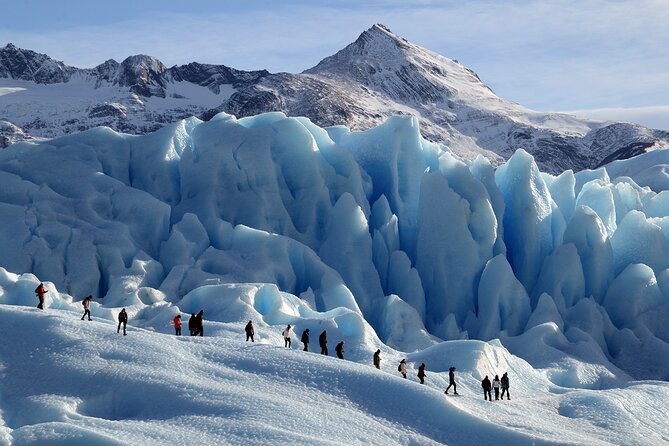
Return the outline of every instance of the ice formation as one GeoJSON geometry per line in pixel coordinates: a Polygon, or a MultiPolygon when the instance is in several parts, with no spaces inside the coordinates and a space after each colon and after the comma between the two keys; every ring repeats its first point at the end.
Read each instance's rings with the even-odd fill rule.
{"type": "MultiPolygon", "coordinates": [[[[204,306],[213,320],[231,321],[231,313],[244,320],[252,309],[265,316],[266,323],[328,326],[357,343],[370,343],[367,331],[392,347],[408,351],[424,349],[443,339],[499,339],[515,353],[541,363],[534,351],[546,342],[569,358],[597,354],[604,370],[622,370],[634,377],[669,379],[669,333],[662,322],[669,318],[669,201],[660,181],[652,182],[653,190],[619,174],[641,173],[646,185],[649,165],[638,158],[594,171],[553,175],[540,173],[531,155],[521,150],[495,171],[484,158],[463,162],[444,147],[423,140],[415,117],[394,117],[381,126],[360,133],[339,127],[321,129],[306,119],[272,113],[241,119],[221,113],[206,123],[192,117],[145,136],[122,135],[104,127],[44,142],[17,144],[0,152],[0,266],[12,273],[30,273],[49,284],[49,305],[66,307],[90,293],[102,298],[99,311],[111,316],[123,305],[147,325],[172,306],[188,313],[204,306]],[[237,299],[204,300],[208,290],[237,299]]],[[[34,296],[26,291],[18,297],[4,289],[0,302],[33,306],[34,296]]],[[[660,149],[650,154],[657,165],[669,152],[660,149]]]]}

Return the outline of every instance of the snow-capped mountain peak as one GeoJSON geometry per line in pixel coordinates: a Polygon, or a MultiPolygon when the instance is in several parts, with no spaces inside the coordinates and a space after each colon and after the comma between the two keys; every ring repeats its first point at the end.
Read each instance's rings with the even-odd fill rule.
{"type": "Polygon", "coordinates": [[[80,70],[51,59],[45,55],[7,45],[0,52],[0,117],[22,129],[26,136],[52,137],[103,125],[128,133],[141,133],[156,130],[167,123],[191,116],[207,119],[221,111],[242,117],[279,110],[290,116],[306,116],[320,126],[344,125],[354,130],[362,130],[380,124],[392,115],[409,114],[417,117],[423,137],[446,145],[459,156],[471,160],[482,153],[497,166],[521,147],[533,155],[541,168],[552,173],[596,167],[606,160],[626,158],[669,142],[669,133],[624,123],[603,123],[562,114],[537,112],[498,96],[470,69],[458,62],[416,45],[397,35],[384,25],[377,24],[365,31],[351,44],[300,74],[281,73],[271,74],[265,70],[243,71],[225,66],[194,63],[167,68],[156,58],[145,55],[132,56],[120,63],[111,59],[92,69],[80,70]],[[613,131],[606,130],[611,124],[617,124],[613,131]]]}

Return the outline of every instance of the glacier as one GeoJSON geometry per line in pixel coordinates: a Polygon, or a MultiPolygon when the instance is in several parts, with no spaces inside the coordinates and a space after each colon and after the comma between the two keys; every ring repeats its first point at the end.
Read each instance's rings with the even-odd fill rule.
{"type": "MultiPolygon", "coordinates": [[[[277,112],[238,119],[222,112],[206,122],[190,117],[148,135],[126,135],[102,127],[51,140],[18,143],[0,152],[0,310],[11,324],[38,324],[22,308],[37,305],[33,290],[41,280],[47,287],[46,306],[65,327],[72,324],[67,315],[79,313],[81,298],[93,294],[93,318],[110,327],[122,306],[129,312],[131,328],[158,335],[171,333],[170,318],[205,310],[206,336],[212,335],[240,354],[233,338],[248,319],[257,323],[262,342],[279,342],[279,326],[293,325],[297,334],[310,327],[313,340],[325,329],[331,340],[345,339],[348,360],[365,364],[378,347],[386,358],[426,361],[437,385],[446,384],[448,368],[457,362],[465,383],[474,389],[484,374],[509,366],[526,393],[540,390],[550,396],[580,388],[582,397],[563,397],[559,413],[566,418],[594,418],[580,412],[582,403],[616,406],[621,390],[636,380],[669,380],[669,196],[661,181],[648,183],[648,172],[669,158],[668,148],[595,170],[553,175],[540,172],[532,156],[521,149],[496,170],[487,159],[463,160],[445,147],[423,139],[416,117],[397,116],[370,130],[352,132],[342,126],[321,128],[305,118],[289,118],[277,112]]],[[[81,413],[102,418],[127,417],[104,400],[82,403],[81,413]]],[[[137,347],[189,356],[177,345],[163,348],[158,336],[137,347]]],[[[50,331],[60,342],[71,343],[70,337],[51,322],[50,331]]],[[[85,334],[98,338],[104,329],[94,324],[85,334]]],[[[510,437],[508,444],[527,444],[530,440],[510,437]]],[[[4,393],[0,388],[0,410],[7,411],[4,393]]],[[[102,363],[115,357],[113,352],[100,353],[102,363]]],[[[453,438],[426,435],[439,443],[453,438]]],[[[239,361],[218,352],[222,361],[239,361]]],[[[537,438],[557,440],[543,431],[537,438]]],[[[437,423],[428,429],[451,430],[437,423]]],[[[10,350],[0,356],[5,367],[10,350]]],[[[408,436],[423,445],[427,439],[408,436]]],[[[17,336],[5,327],[5,337],[17,336]]],[[[145,411],[136,400],[135,410],[145,411]]]]}
{"type": "MultiPolygon", "coordinates": [[[[0,236],[0,266],[12,273],[30,273],[53,284],[57,291],[78,298],[91,294],[101,297],[105,307],[174,305],[181,308],[187,295],[206,285],[271,283],[278,291],[303,299],[314,312],[346,309],[362,318],[393,347],[410,351],[444,340],[505,338],[522,335],[536,318],[557,324],[565,335],[575,328],[585,332],[579,341],[598,345],[607,359],[636,378],[669,379],[669,365],[629,368],[629,364],[648,361],[647,352],[631,346],[651,343],[664,352],[669,350],[668,338],[657,321],[669,316],[669,289],[663,285],[669,275],[669,193],[639,186],[631,177],[614,176],[625,162],[635,171],[643,160],[616,161],[610,177],[606,168],[554,176],[540,172],[531,155],[521,149],[496,170],[483,157],[470,162],[421,137],[417,119],[399,115],[368,131],[352,132],[342,127],[320,128],[305,118],[289,118],[277,112],[239,119],[222,112],[206,123],[192,117],[144,136],[120,134],[103,127],[43,142],[17,144],[0,153],[0,214],[5,229],[0,236]],[[585,299],[604,317],[602,323],[584,328],[572,312],[585,299]]],[[[643,156],[666,157],[667,151],[659,150],[643,156]]]]}

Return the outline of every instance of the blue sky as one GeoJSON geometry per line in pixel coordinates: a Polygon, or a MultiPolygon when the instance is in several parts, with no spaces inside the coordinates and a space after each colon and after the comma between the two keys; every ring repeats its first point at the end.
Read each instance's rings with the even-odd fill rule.
{"type": "Polygon", "coordinates": [[[19,46],[48,54],[71,65],[90,68],[109,58],[120,60],[132,54],[148,54],[158,57],[168,66],[193,61],[224,64],[237,68],[300,72],[355,40],[360,33],[375,23],[383,23],[397,34],[417,44],[459,61],[477,72],[483,81],[501,96],[541,111],[570,111],[595,117],[636,121],[658,128],[669,127],[669,0],[654,0],[432,1],[366,1],[332,0],[325,2],[300,0],[226,1],[203,0],[191,2],[164,0],[66,1],[0,0],[1,21],[0,45],[11,42],[19,46]]]}

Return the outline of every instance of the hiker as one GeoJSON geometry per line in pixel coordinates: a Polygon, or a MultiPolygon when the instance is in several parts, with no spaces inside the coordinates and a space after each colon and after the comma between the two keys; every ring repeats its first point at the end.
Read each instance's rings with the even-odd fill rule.
{"type": "Polygon", "coordinates": [[[344,355],[343,357],[344,351],[343,349],[344,345],[344,341],[342,340],[337,344],[335,348],[337,357],[340,359],[344,359],[344,355]]]}
{"type": "Polygon", "coordinates": [[[249,320],[249,321],[245,327],[246,339],[246,343],[250,339],[252,343],[253,341],[254,343],[254,328],[251,320],[249,320]]]}
{"type": "Polygon", "coordinates": [[[445,391],[445,394],[448,394],[448,391],[451,387],[452,386],[454,390],[454,394],[458,396],[457,390],[456,381],[455,383],[454,373],[456,369],[455,367],[450,367],[449,372],[449,385],[445,391]]]}
{"type": "Polygon", "coordinates": [[[506,371],[502,376],[501,381],[501,390],[502,388],[501,395],[501,399],[503,399],[505,392],[507,396],[507,400],[510,400],[509,387],[509,379],[506,371]]]}
{"type": "Polygon", "coordinates": [[[492,386],[494,390],[495,396],[495,400],[499,400],[500,386],[500,380],[497,374],[495,376],[492,382],[492,386]]]}
{"type": "Polygon", "coordinates": [[[310,331],[308,328],[304,330],[301,337],[301,343],[302,341],[304,347],[303,350],[308,352],[309,336],[310,331]]]}
{"type": "Polygon", "coordinates": [[[118,324],[117,333],[119,333],[121,328],[122,323],[123,325],[123,336],[127,335],[126,330],[126,329],[128,318],[125,308],[123,308],[119,314],[118,317],[118,324]]]}
{"type": "Polygon", "coordinates": [[[284,338],[284,347],[286,347],[291,348],[292,344],[291,337],[291,328],[292,328],[290,324],[289,323],[282,333],[284,338]]]}
{"type": "Polygon", "coordinates": [[[425,371],[425,367],[426,367],[424,363],[421,363],[420,367],[419,365],[418,373],[417,375],[420,380],[420,384],[424,384],[424,379],[426,376],[425,371]]]}
{"type": "Polygon", "coordinates": [[[380,364],[381,360],[380,355],[381,352],[380,349],[377,349],[377,350],[373,356],[373,362],[374,366],[378,369],[380,369],[380,364]]]}
{"type": "Polygon", "coordinates": [[[328,354],[327,341],[327,334],[325,329],[320,335],[319,338],[319,343],[321,350],[321,354],[327,356],[328,354]]]}
{"type": "Polygon", "coordinates": [[[197,333],[197,321],[195,313],[191,313],[188,323],[190,334],[190,336],[195,336],[197,333]]]}
{"type": "Polygon", "coordinates": [[[181,336],[181,315],[177,314],[173,319],[173,323],[175,330],[175,335],[177,336],[181,336]]]}
{"type": "Polygon", "coordinates": [[[491,391],[492,385],[487,375],[486,375],[481,384],[484,392],[484,400],[487,400],[492,401],[492,396],[491,391]]]}
{"type": "Polygon", "coordinates": [[[90,304],[92,300],[92,295],[89,295],[83,299],[82,304],[84,309],[84,313],[82,317],[81,316],[81,320],[84,320],[86,316],[88,316],[88,320],[91,321],[90,304]]]}
{"type": "Polygon", "coordinates": [[[193,336],[203,336],[203,317],[204,311],[201,309],[194,318],[194,322],[195,328],[193,336]]]}
{"type": "Polygon", "coordinates": [[[42,282],[40,282],[40,284],[36,287],[35,292],[39,300],[39,305],[38,303],[37,308],[43,310],[44,301],[44,297],[45,295],[48,291],[44,286],[42,282]]]}
{"type": "Polygon", "coordinates": [[[406,363],[406,359],[402,359],[399,364],[398,367],[398,371],[402,374],[403,378],[407,379],[407,372],[406,363]]]}

